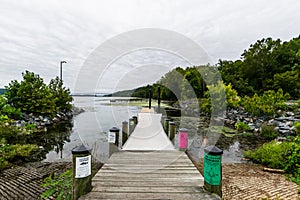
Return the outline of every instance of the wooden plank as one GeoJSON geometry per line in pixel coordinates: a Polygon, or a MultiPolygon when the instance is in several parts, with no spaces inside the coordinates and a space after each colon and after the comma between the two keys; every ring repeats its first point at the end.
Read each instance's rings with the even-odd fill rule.
{"type": "Polygon", "coordinates": [[[152,193],[195,193],[200,192],[200,185],[199,187],[195,186],[172,186],[174,187],[166,186],[144,186],[132,187],[122,186],[116,187],[118,186],[113,187],[107,186],[96,186],[98,187],[94,187],[93,190],[95,192],[113,192],[111,193],[117,192],[128,193],[132,192],[137,193],[145,193],[143,192],[152,193]]]}
{"type": "Polygon", "coordinates": [[[146,199],[148,200],[153,199],[161,199],[159,200],[163,199],[170,200],[168,199],[177,200],[181,200],[185,199],[190,200],[199,200],[204,199],[215,200],[219,200],[220,198],[210,195],[207,194],[202,192],[203,193],[197,192],[199,193],[145,193],[111,193],[105,192],[107,193],[97,192],[91,192],[91,193],[85,196],[81,197],[82,200],[103,199],[126,199],[130,200],[135,199],[141,199],[139,200],[146,199]]]}
{"type": "Polygon", "coordinates": [[[196,170],[191,168],[191,169],[156,169],[138,169],[126,168],[128,169],[120,168],[115,168],[113,169],[103,169],[102,168],[101,173],[131,173],[135,174],[140,173],[158,173],[163,174],[168,173],[172,174],[174,173],[178,174],[179,173],[183,174],[190,173],[194,173],[198,174],[199,172],[196,170]]]}
{"type": "Polygon", "coordinates": [[[96,178],[93,182],[93,186],[96,187],[102,186],[117,187],[125,186],[130,187],[134,187],[147,186],[151,187],[158,186],[199,186],[203,185],[203,180],[199,179],[192,179],[194,180],[188,179],[178,179],[178,181],[173,181],[175,180],[169,181],[168,180],[162,181],[158,181],[153,179],[149,181],[145,180],[145,181],[136,180],[136,181],[131,180],[133,181],[124,180],[126,181],[121,181],[117,179],[106,179],[96,180],[96,178]]]}

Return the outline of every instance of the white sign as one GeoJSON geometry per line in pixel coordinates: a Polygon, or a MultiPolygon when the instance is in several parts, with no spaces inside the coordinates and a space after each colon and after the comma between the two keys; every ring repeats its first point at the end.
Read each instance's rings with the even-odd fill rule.
{"type": "Polygon", "coordinates": [[[91,175],[91,155],[84,157],[76,157],[76,163],[75,178],[83,178],[88,176],[91,175]]]}
{"type": "Polygon", "coordinates": [[[116,139],[116,133],[114,132],[109,132],[108,137],[108,142],[111,143],[115,143],[116,139]]]}

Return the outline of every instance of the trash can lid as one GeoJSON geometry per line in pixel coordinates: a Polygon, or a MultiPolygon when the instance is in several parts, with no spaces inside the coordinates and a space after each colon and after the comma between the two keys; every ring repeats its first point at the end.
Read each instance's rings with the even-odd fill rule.
{"type": "Polygon", "coordinates": [[[72,154],[82,154],[89,153],[91,149],[87,149],[82,143],[81,145],[76,147],[72,149],[72,154]]]}
{"type": "Polygon", "coordinates": [[[121,130],[116,127],[114,127],[112,128],[108,131],[113,132],[119,132],[121,130]]]}
{"type": "Polygon", "coordinates": [[[204,149],[205,153],[212,155],[222,155],[223,154],[223,150],[222,150],[217,147],[213,145],[212,145],[210,146],[209,146],[204,149]]]}
{"type": "Polygon", "coordinates": [[[180,127],[179,132],[187,132],[189,131],[185,128],[181,128],[180,127]]]}

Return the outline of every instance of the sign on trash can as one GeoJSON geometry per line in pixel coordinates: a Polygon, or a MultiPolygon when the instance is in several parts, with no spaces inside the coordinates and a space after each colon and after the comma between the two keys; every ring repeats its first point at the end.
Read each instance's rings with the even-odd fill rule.
{"type": "Polygon", "coordinates": [[[75,178],[84,178],[90,175],[91,175],[91,155],[83,157],[76,157],[76,163],[75,178]]]}

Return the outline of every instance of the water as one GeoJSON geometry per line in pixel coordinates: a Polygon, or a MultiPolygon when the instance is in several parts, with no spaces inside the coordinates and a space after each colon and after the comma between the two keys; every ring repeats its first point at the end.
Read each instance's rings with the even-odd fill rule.
{"type": "MultiPolygon", "coordinates": [[[[78,115],[73,118],[73,126],[69,133],[70,135],[69,140],[64,142],[62,147],[59,151],[51,150],[46,156],[45,161],[55,161],[60,160],[71,161],[71,150],[75,147],[83,143],[89,148],[92,148],[93,157],[102,162],[105,162],[108,158],[108,152],[107,134],[110,128],[115,127],[121,128],[123,121],[127,120],[138,113],[140,112],[140,108],[136,106],[115,106],[110,105],[110,101],[114,98],[94,97],[74,97],[74,105],[79,108],[82,108],[86,111],[78,115]]],[[[118,99],[125,105],[128,103],[129,99],[127,98],[118,99]]]]}
{"type": "MultiPolygon", "coordinates": [[[[44,150],[44,161],[71,161],[71,150],[75,147],[83,143],[89,148],[92,148],[92,155],[99,161],[105,163],[109,157],[109,148],[107,140],[107,134],[110,128],[115,127],[121,128],[123,121],[127,120],[133,116],[137,116],[141,109],[141,106],[129,106],[129,98],[120,98],[116,99],[112,97],[74,97],[74,103],[76,107],[82,108],[86,111],[79,115],[75,116],[70,123],[60,125],[47,132],[40,144],[44,150]]],[[[180,111],[173,112],[169,109],[164,111],[166,111],[169,117],[173,117],[175,122],[177,118],[177,126],[182,127],[186,127],[190,129],[189,138],[189,151],[194,158],[201,157],[203,156],[202,135],[199,130],[205,121],[201,118],[196,118],[186,117],[188,118],[178,117],[180,111]]],[[[244,140],[240,138],[228,138],[220,137],[218,142],[222,149],[224,150],[223,161],[231,163],[241,162],[242,155],[240,147],[244,140]]]]}

